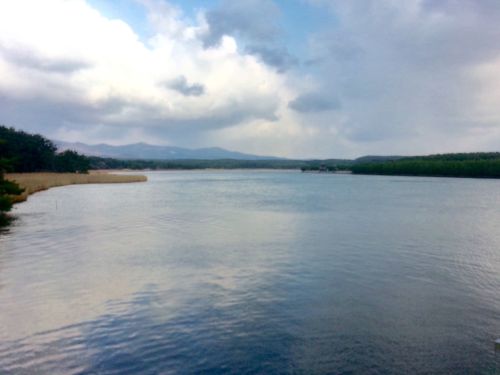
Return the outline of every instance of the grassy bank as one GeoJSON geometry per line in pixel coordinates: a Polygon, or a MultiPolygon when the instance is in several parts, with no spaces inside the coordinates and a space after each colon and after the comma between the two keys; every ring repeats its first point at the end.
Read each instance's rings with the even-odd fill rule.
{"type": "Polygon", "coordinates": [[[26,200],[29,195],[39,191],[45,190],[53,187],[77,184],[113,183],[121,183],[142,182],[147,181],[147,177],[140,175],[122,175],[97,172],[91,172],[88,174],[66,173],[14,173],[5,175],[6,179],[16,182],[21,187],[25,190],[23,194],[15,197],[15,202],[20,202],[26,200]]]}

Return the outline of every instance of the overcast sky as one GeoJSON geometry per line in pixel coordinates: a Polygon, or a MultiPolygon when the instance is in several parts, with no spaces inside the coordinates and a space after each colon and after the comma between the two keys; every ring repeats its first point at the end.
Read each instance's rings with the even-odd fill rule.
{"type": "Polygon", "coordinates": [[[189,147],[217,146],[245,152],[290,157],[353,157],[365,154],[419,154],[461,151],[500,151],[500,0],[225,0],[1,0],[0,5],[0,124],[40,133],[57,140],[118,144],[141,142],[189,147]]]}

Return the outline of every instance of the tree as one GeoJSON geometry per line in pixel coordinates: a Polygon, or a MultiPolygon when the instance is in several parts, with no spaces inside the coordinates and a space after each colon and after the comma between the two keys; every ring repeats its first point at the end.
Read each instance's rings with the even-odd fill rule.
{"type": "Polygon", "coordinates": [[[73,172],[86,173],[90,165],[90,160],[86,157],[69,150],[56,155],[57,148],[53,142],[38,134],[31,134],[12,128],[0,126],[0,139],[5,140],[0,145],[0,158],[9,159],[13,171],[18,172],[39,172],[44,171],[73,172]]]}
{"type": "Polygon", "coordinates": [[[90,163],[89,159],[86,157],[77,153],[77,152],[71,150],[67,150],[60,153],[55,156],[54,163],[55,171],[59,172],[80,173],[87,173],[89,169],[90,163]]]}
{"type": "MultiPolygon", "coordinates": [[[[2,158],[0,160],[0,226],[7,224],[9,220],[6,214],[12,207],[13,202],[12,200],[12,196],[21,194],[23,191],[16,183],[6,180],[4,176],[5,171],[9,169],[11,165],[8,159],[2,158]]],[[[3,143],[0,139],[0,144],[3,143]]]]}
{"type": "Polygon", "coordinates": [[[51,141],[38,134],[29,134],[23,131],[19,131],[13,128],[8,128],[4,126],[0,126],[0,139],[5,140],[0,146],[0,158],[4,158],[9,159],[13,169],[17,172],[31,172],[48,171],[53,169],[54,158],[57,147],[51,141]]]}

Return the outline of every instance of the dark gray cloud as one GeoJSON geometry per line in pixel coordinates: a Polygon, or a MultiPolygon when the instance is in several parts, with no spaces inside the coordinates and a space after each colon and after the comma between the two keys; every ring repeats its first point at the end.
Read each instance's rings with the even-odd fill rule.
{"type": "Polygon", "coordinates": [[[411,6],[404,2],[364,0],[353,2],[329,0],[321,2],[328,6],[338,21],[311,38],[311,55],[307,57],[313,64],[315,75],[320,85],[319,91],[325,100],[334,99],[338,94],[342,99],[343,122],[336,127],[339,134],[353,142],[384,142],[396,144],[403,142],[425,151],[441,133],[462,141],[461,145],[467,144],[471,129],[486,126],[500,118],[500,112],[494,113],[480,103],[480,92],[484,95],[485,86],[477,78],[477,72],[483,64],[495,61],[500,55],[500,3],[496,1],[449,0],[412,2],[411,6]],[[331,87],[335,87],[335,95],[331,93],[331,87]]]}
{"type": "MultiPolygon", "coordinates": [[[[191,142],[203,144],[203,138],[211,132],[228,128],[245,121],[256,119],[264,119],[270,121],[277,121],[278,119],[275,113],[276,109],[274,103],[259,109],[255,108],[251,109],[241,104],[235,104],[235,107],[218,113],[208,114],[204,116],[184,119],[176,118],[152,118],[147,120],[147,127],[142,127],[145,133],[154,137],[170,139],[177,145],[189,146],[191,142]]],[[[133,127],[139,125],[139,123],[134,123],[133,127]]]]}
{"type": "Polygon", "coordinates": [[[500,3],[496,0],[483,0],[479,1],[475,0],[423,0],[420,5],[424,11],[433,11],[450,13],[461,12],[465,9],[471,14],[484,15],[489,15],[500,12],[500,3]]]}
{"type": "Polygon", "coordinates": [[[178,92],[186,96],[202,96],[205,92],[205,86],[199,83],[195,83],[189,84],[185,76],[180,76],[166,83],[165,86],[178,92]]]}
{"type": "Polygon", "coordinates": [[[319,112],[340,109],[341,106],[339,100],[335,98],[325,96],[319,93],[308,93],[300,96],[293,100],[288,103],[288,107],[298,112],[308,113],[313,112],[319,112]]]}
{"type": "Polygon", "coordinates": [[[257,45],[247,47],[246,51],[251,54],[256,55],[266,64],[276,68],[280,72],[284,72],[290,68],[298,64],[298,59],[293,56],[289,54],[286,48],[282,46],[274,47],[275,46],[257,45]]]}
{"type": "Polygon", "coordinates": [[[254,41],[265,42],[276,39],[280,31],[276,26],[276,21],[280,15],[280,10],[272,0],[223,0],[216,8],[209,10],[206,14],[206,19],[209,25],[209,31],[205,36],[203,40],[205,47],[211,47],[216,45],[220,42],[221,36],[228,35],[238,36],[248,40],[254,41]]]}
{"type": "Polygon", "coordinates": [[[0,122],[6,125],[18,127],[31,131],[40,132],[47,134],[51,134],[61,127],[74,125],[81,130],[88,125],[102,124],[105,117],[111,115],[121,112],[130,104],[120,99],[111,99],[98,104],[91,104],[80,101],[63,101],[54,99],[47,96],[45,97],[39,96],[34,98],[28,97],[12,97],[5,93],[0,92],[0,101],[1,117],[0,122]]]}
{"type": "Polygon", "coordinates": [[[194,140],[202,137],[207,132],[227,128],[248,120],[257,119],[264,119],[270,121],[278,120],[276,113],[279,102],[271,98],[264,99],[257,97],[250,97],[245,101],[235,101],[229,106],[212,111],[208,111],[199,116],[190,117],[161,113],[157,107],[147,102],[140,102],[119,97],[112,97],[97,103],[89,103],[82,100],[68,101],[47,97],[25,98],[21,97],[17,98],[0,91],[0,107],[1,113],[0,124],[17,127],[29,131],[43,134],[50,137],[57,137],[58,132],[62,129],[67,132],[74,132],[83,141],[90,137],[105,139],[121,138],[132,130],[139,130],[145,135],[167,139],[187,145],[190,139],[194,140]]]}
{"type": "Polygon", "coordinates": [[[53,58],[42,56],[35,51],[30,51],[19,48],[10,48],[0,45],[0,55],[16,65],[31,69],[54,73],[63,73],[61,74],[71,73],[83,69],[88,68],[92,65],[85,61],[80,61],[67,58],[53,58]]]}
{"type": "Polygon", "coordinates": [[[336,1],[331,1],[333,11],[344,21],[340,24],[332,27],[317,40],[317,52],[329,53],[332,58],[340,61],[367,59],[367,64],[372,64],[374,57],[383,58],[388,65],[399,64],[411,64],[416,69],[453,68],[497,56],[499,52],[500,25],[500,2],[489,0],[482,1],[468,0],[425,0],[411,7],[387,1],[361,0],[355,3],[336,1]]]}
{"type": "Polygon", "coordinates": [[[298,59],[290,54],[282,42],[283,31],[278,25],[282,15],[278,6],[271,0],[244,0],[234,1],[224,0],[215,8],[206,12],[206,17],[209,27],[209,31],[203,38],[204,47],[212,47],[218,44],[224,35],[236,36],[245,46],[245,51],[260,58],[266,64],[283,73],[290,68],[298,64],[298,59]]]}

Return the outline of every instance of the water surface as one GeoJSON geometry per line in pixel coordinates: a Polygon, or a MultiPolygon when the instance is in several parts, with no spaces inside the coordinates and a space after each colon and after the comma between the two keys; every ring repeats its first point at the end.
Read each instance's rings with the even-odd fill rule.
{"type": "Polygon", "coordinates": [[[500,372],[500,354],[494,355],[493,341],[500,336],[500,181],[486,180],[337,175],[255,171],[151,172],[147,183],[67,186],[36,194],[13,210],[19,220],[0,238],[0,374],[172,374],[177,373],[418,374],[492,374],[500,372]]]}

